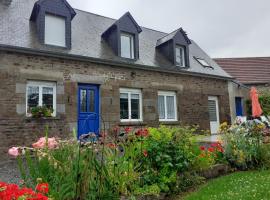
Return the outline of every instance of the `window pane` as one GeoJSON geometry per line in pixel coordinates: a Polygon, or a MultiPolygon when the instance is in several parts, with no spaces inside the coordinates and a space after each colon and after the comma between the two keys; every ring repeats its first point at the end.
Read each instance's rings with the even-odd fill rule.
{"type": "Polygon", "coordinates": [[[167,111],[167,119],[175,119],[175,107],[174,96],[168,96],[166,97],[167,111]]]}
{"type": "Polygon", "coordinates": [[[45,16],[45,44],[49,44],[54,45],[61,46],[65,47],[66,45],[66,36],[65,38],[66,32],[65,23],[65,19],[66,18],[53,15],[47,14],[45,16]]]}
{"type": "Polygon", "coordinates": [[[159,95],[158,98],[158,105],[159,119],[165,119],[165,107],[164,96],[159,95]]]}
{"type": "Polygon", "coordinates": [[[89,90],[89,112],[95,112],[95,100],[94,96],[95,92],[94,90],[89,90]]]}
{"type": "Polygon", "coordinates": [[[120,93],[120,119],[127,119],[129,118],[128,109],[128,94],[126,93],[120,93]]]}
{"type": "Polygon", "coordinates": [[[139,119],[140,117],[140,98],[139,94],[131,94],[131,119],[139,119]]]}
{"type": "Polygon", "coordinates": [[[131,35],[121,35],[121,56],[127,58],[134,58],[134,43],[133,36],[131,35]]]}
{"type": "Polygon", "coordinates": [[[42,105],[47,107],[48,108],[53,110],[53,88],[51,87],[43,87],[42,90],[42,105]]]}
{"type": "Polygon", "coordinates": [[[37,86],[28,86],[27,91],[27,102],[28,107],[27,109],[29,113],[31,109],[31,108],[36,107],[38,106],[39,102],[39,87],[37,86]]]}
{"type": "Polygon", "coordinates": [[[181,47],[176,47],[176,64],[180,66],[184,66],[184,49],[181,47]]]}
{"type": "Polygon", "coordinates": [[[80,112],[87,112],[87,91],[85,89],[81,89],[80,92],[80,112]]]}

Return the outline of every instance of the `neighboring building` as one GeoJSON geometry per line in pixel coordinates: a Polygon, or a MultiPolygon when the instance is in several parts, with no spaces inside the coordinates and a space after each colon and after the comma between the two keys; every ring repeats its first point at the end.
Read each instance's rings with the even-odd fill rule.
{"type": "Polygon", "coordinates": [[[234,119],[236,115],[241,116],[246,115],[245,108],[245,100],[249,98],[249,91],[251,86],[255,86],[258,90],[263,91],[265,90],[270,91],[270,57],[245,57],[241,58],[218,58],[214,60],[228,73],[237,80],[229,84],[230,97],[231,105],[232,119],[234,119]]]}
{"type": "Polygon", "coordinates": [[[212,133],[216,133],[220,122],[228,120],[229,107],[228,82],[232,78],[210,58],[195,42],[189,39],[185,32],[181,28],[169,34],[153,30],[139,26],[129,12],[117,20],[74,9],[64,0],[14,0],[7,3],[0,3],[0,142],[1,152],[6,152],[7,148],[14,145],[27,145],[41,135],[46,124],[50,126],[50,135],[66,136],[76,127],[79,135],[90,132],[98,133],[103,127],[107,129],[116,125],[122,126],[129,125],[156,126],[160,124],[176,125],[180,123],[198,125],[203,129],[211,129],[212,133]],[[31,118],[31,108],[43,105],[53,109],[52,118],[31,118]]]}

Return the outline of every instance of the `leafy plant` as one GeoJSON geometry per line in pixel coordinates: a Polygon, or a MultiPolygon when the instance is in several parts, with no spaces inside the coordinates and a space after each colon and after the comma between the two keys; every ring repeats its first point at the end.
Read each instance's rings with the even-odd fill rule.
{"type": "Polygon", "coordinates": [[[51,108],[46,107],[48,106],[39,106],[31,108],[31,113],[32,117],[36,118],[47,117],[52,117],[53,109],[51,108]]]}

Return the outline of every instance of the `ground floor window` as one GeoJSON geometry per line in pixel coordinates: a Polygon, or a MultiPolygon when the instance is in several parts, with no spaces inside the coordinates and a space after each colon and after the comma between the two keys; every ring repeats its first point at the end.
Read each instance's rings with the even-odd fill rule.
{"type": "Polygon", "coordinates": [[[142,97],[141,90],[135,89],[131,89],[121,88],[120,91],[120,120],[123,121],[142,121],[142,97]]]}
{"type": "Polygon", "coordinates": [[[56,83],[54,82],[45,82],[39,81],[41,82],[35,81],[28,81],[27,85],[26,94],[26,114],[29,115],[31,114],[31,109],[38,106],[45,106],[48,108],[53,110],[52,116],[56,116],[56,83]]]}
{"type": "Polygon", "coordinates": [[[162,121],[177,121],[177,114],[176,97],[176,93],[174,92],[159,91],[158,94],[158,102],[159,120],[162,121]]]}

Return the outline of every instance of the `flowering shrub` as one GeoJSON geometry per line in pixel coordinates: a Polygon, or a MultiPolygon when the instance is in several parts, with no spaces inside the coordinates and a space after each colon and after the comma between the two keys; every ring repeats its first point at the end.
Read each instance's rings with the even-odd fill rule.
{"type": "Polygon", "coordinates": [[[257,124],[253,121],[249,121],[241,124],[235,124],[229,127],[223,128],[223,132],[224,134],[223,138],[225,150],[224,153],[225,157],[232,166],[241,169],[255,168],[263,165],[262,158],[263,154],[266,154],[262,150],[264,147],[262,139],[263,139],[263,133],[265,126],[262,124],[257,124]]]}
{"type": "Polygon", "coordinates": [[[151,190],[148,188],[158,188],[160,192],[171,193],[176,193],[196,184],[201,181],[200,177],[196,176],[194,169],[194,165],[197,154],[198,145],[193,139],[192,135],[196,129],[189,127],[181,127],[173,128],[162,126],[158,128],[149,128],[149,136],[144,139],[143,144],[144,152],[144,156],[142,172],[143,186],[145,190],[151,190]]]}
{"type": "Polygon", "coordinates": [[[37,185],[35,191],[30,188],[22,187],[21,189],[18,185],[14,184],[9,184],[2,182],[0,182],[0,199],[3,200],[48,200],[48,197],[45,195],[48,193],[49,189],[49,187],[47,183],[42,183],[37,185]]]}

